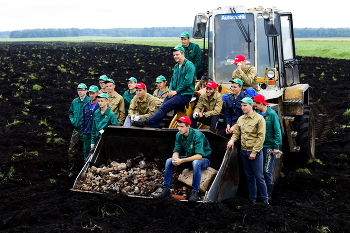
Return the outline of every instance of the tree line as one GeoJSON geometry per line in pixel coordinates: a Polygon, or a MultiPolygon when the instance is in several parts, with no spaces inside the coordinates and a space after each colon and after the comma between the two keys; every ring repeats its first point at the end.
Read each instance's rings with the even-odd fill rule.
{"type": "MultiPolygon", "coordinates": [[[[67,37],[90,36],[120,37],[178,37],[180,32],[185,31],[192,32],[192,27],[154,27],[152,28],[125,28],[103,29],[89,29],[91,28],[83,29],[74,28],[68,29],[32,29],[0,32],[0,37],[19,38],[53,37],[67,37]]],[[[350,37],[350,28],[295,28],[294,30],[295,38],[309,38],[332,37],[350,37]]]]}

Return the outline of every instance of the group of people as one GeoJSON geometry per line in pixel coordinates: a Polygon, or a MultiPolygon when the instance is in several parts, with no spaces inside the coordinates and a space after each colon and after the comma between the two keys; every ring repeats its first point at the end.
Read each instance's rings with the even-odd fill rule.
{"type": "MultiPolygon", "coordinates": [[[[276,112],[270,108],[264,97],[257,94],[257,75],[254,67],[246,64],[246,58],[242,55],[238,55],[233,64],[238,65],[232,76],[230,94],[221,95],[218,90],[218,84],[212,81],[207,83],[205,87],[205,93],[201,95],[195,108],[192,116],[183,116],[177,120],[178,133],[177,133],[172,157],[166,161],[165,167],[163,191],[154,198],[169,196],[174,166],[193,168],[192,194],[188,200],[197,201],[199,197],[199,189],[202,170],[210,166],[210,157],[211,151],[210,144],[205,135],[196,129],[199,122],[208,125],[211,131],[220,135],[230,138],[226,149],[237,147],[241,156],[248,184],[249,198],[252,203],[256,203],[258,189],[263,202],[267,203],[271,196],[273,185],[272,170],[275,156],[279,151],[282,141],[280,124],[276,112]]],[[[161,75],[156,78],[157,88],[152,95],[148,93],[146,85],[133,77],[128,79],[128,90],[121,96],[115,90],[115,82],[103,74],[99,79],[100,89],[94,85],[88,87],[82,83],[77,86],[78,97],[72,101],[69,111],[69,116],[74,128],[69,148],[69,159],[71,167],[75,166],[79,144],[82,139],[84,151],[84,160],[86,160],[90,151],[96,144],[108,125],[118,125],[142,127],[158,127],[166,115],[171,111],[184,106],[191,101],[195,88],[196,78],[203,76],[203,71],[201,51],[198,45],[191,43],[188,32],[182,32],[181,37],[182,46],[175,46],[171,51],[176,64],[168,88],[166,78],[161,75]]]]}

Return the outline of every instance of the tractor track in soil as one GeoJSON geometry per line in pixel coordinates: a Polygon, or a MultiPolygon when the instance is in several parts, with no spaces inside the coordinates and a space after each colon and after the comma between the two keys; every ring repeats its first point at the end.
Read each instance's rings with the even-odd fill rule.
{"type": "Polygon", "coordinates": [[[69,104],[76,95],[76,85],[82,81],[89,85],[96,85],[98,76],[105,74],[114,79],[117,85],[117,91],[122,94],[126,87],[126,79],[132,76],[147,84],[149,93],[154,90],[154,78],[161,74],[170,79],[174,62],[169,52],[169,48],[133,45],[97,43],[35,42],[18,43],[0,43],[0,106],[2,110],[0,118],[0,232],[7,232],[247,232],[251,233],[274,232],[350,232],[350,200],[349,195],[350,145],[349,141],[350,125],[350,116],[343,113],[350,108],[349,100],[350,72],[349,62],[345,60],[305,57],[299,57],[299,68],[301,76],[301,83],[308,83],[311,87],[312,105],[316,119],[316,155],[319,160],[297,167],[286,164],[282,171],[283,175],[274,189],[271,206],[251,205],[245,195],[230,199],[220,203],[206,203],[195,207],[187,206],[174,199],[159,200],[130,198],[123,195],[109,194],[98,195],[70,191],[75,179],[69,179],[66,165],[68,144],[72,130],[68,117],[69,104]],[[34,85],[41,85],[41,91],[34,89],[34,85]]]}

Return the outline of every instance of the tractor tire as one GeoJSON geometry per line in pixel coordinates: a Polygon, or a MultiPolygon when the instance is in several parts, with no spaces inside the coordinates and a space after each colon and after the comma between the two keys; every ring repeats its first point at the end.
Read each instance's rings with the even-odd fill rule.
{"type": "Polygon", "coordinates": [[[310,159],[314,159],[315,157],[315,149],[316,145],[315,140],[316,133],[315,128],[315,117],[313,112],[309,105],[305,105],[304,107],[304,111],[303,115],[299,116],[296,116],[294,121],[293,124],[294,131],[297,131],[296,142],[300,149],[296,156],[298,160],[298,162],[302,162],[303,163],[310,159]]]}

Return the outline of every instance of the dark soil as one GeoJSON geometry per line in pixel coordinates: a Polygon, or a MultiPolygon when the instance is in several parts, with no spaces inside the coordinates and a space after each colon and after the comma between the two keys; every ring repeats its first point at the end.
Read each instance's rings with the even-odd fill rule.
{"type": "Polygon", "coordinates": [[[113,44],[90,43],[0,43],[0,109],[0,228],[1,232],[214,232],[350,232],[350,201],[349,192],[350,144],[349,140],[350,122],[349,115],[343,115],[349,107],[350,68],[348,60],[300,57],[300,71],[302,83],[310,83],[312,100],[311,105],[315,111],[317,126],[317,160],[302,166],[284,165],[283,176],[275,188],[271,206],[266,207],[261,204],[249,205],[245,192],[232,199],[219,203],[209,203],[190,206],[173,199],[156,200],[131,198],[123,195],[107,194],[89,194],[70,191],[75,179],[67,177],[67,151],[72,129],[68,117],[68,110],[70,103],[76,96],[76,85],[82,81],[89,85],[97,84],[99,75],[105,74],[117,81],[117,92],[122,93],[126,88],[126,79],[133,76],[146,83],[151,91],[155,88],[153,83],[158,74],[170,78],[174,62],[169,52],[169,48],[113,44]],[[296,169],[307,168],[310,174],[296,169]],[[43,88],[37,91],[35,85],[39,85],[43,88]]]}

